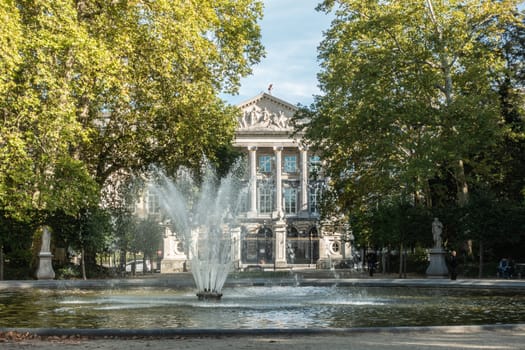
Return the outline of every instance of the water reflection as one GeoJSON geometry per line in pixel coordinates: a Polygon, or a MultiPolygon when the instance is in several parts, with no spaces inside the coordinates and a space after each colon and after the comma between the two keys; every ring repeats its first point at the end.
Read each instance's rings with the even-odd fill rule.
{"type": "Polygon", "coordinates": [[[150,288],[97,291],[75,290],[37,290],[0,292],[0,327],[13,327],[110,328],[322,328],[331,327],[338,328],[384,326],[415,326],[520,323],[525,319],[525,296],[517,293],[506,293],[482,290],[469,291],[459,290],[403,288],[390,288],[302,287],[246,287],[225,289],[223,299],[219,302],[205,302],[197,300],[194,290],[166,289],[161,290],[150,288]]]}

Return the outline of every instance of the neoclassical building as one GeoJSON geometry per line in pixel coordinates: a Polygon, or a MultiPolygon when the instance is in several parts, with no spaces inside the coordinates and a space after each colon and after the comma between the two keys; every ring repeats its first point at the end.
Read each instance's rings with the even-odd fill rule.
{"type": "MultiPolygon", "coordinates": [[[[233,250],[234,268],[245,269],[255,266],[264,269],[299,268],[329,268],[339,261],[350,256],[351,242],[347,239],[348,233],[344,226],[334,222],[320,222],[318,207],[321,194],[326,185],[322,170],[322,164],[319,157],[301,145],[300,140],[293,137],[290,121],[297,109],[295,106],[268,93],[262,93],[238,105],[241,112],[233,145],[246,154],[248,191],[246,203],[236,219],[240,229],[233,241],[233,250]]],[[[183,247],[168,229],[164,241],[164,252],[160,272],[173,272],[183,270],[187,259],[183,247]]],[[[156,206],[146,203],[144,205],[152,208],[156,206]]],[[[154,201],[154,198],[148,197],[144,200],[154,201]]]]}

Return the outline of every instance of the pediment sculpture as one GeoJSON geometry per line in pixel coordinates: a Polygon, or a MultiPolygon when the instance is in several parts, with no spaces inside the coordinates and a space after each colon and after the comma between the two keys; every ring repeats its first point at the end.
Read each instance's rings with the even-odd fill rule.
{"type": "Polygon", "coordinates": [[[244,111],[238,121],[238,125],[240,129],[257,128],[285,129],[289,128],[289,118],[282,110],[276,111],[278,112],[271,111],[266,108],[258,108],[255,106],[250,109],[244,111]]]}

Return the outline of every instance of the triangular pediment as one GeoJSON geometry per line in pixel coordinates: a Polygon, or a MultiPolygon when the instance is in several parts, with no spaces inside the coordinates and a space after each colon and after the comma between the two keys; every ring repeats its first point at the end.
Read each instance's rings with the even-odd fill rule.
{"type": "Polygon", "coordinates": [[[266,93],[262,93],[254,97],[237,105],[241,112],[238,118],[238,123],[237,127],[238,131],[272,130],[291,130],[290,120],[298,108],[291,104],[272,95],[266,93]]]}

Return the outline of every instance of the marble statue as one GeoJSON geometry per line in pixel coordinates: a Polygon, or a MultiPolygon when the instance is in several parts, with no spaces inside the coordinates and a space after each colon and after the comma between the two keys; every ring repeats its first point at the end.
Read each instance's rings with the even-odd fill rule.
{"type": "Polygon", "coordinates": [[[434,247],[437,248],[441,248],[442,246],[442,233],[443,225],[439,220],[436,216],[432,224],[432,231],[434,243],[434,247]]]}

